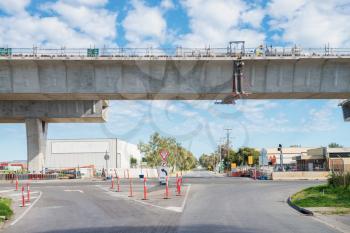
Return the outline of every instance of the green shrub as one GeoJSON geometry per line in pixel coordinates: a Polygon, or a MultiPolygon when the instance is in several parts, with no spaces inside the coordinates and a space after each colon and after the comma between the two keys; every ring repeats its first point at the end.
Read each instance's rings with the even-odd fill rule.
{"type": "MultiPolygon", "coordinates": [[[[0,198],[0,216],[5,216],[6,219],[9,219],[13,214],[13,212],[10,207],[11,205],[11,200],[6,198],[0,198]]],[[[2,220],[1,218],[0,221],[2,220]]]]}
{"type": "Polygon", "coordinates": [[[350,173],[343,174],[341,173],[332,173],[328,179],[328,184],[333,187],[340,187],[349,188],[350,184],[350,173]]]}

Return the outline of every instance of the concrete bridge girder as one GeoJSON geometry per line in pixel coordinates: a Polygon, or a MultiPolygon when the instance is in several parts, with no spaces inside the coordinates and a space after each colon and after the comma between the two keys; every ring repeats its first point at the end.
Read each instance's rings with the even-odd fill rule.
{"type": "MultiPolygon", "coordinates": [[[[61,99],[84,100],[113,99],[220,99],[232,93],[233,59],[229,60],[225,59],[221,60],[208,58],[195,60],[157,60],[136,58],[132,60],[116,59],[108,60],[41,60],[12,60],[0,61],[0,99],[63,100],[61,99]]],[[[304,98],[350,98],[350,58],[326,58],[264,59],[245,59],[244,78],[243,86],[246,92],[251,93],[245,98],[259,99],[304,98]]]]}

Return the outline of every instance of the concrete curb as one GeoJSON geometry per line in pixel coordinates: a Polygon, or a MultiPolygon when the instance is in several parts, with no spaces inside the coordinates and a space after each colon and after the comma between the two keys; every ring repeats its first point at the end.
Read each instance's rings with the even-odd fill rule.
{"type": "Polygon", "coordinates": [[[314,213],[313,212],[309,210],[298,206],[292,203],[291,198],[292,197],[288,197],[287,202],[289,205],[291,207],[301,213],[308,216],[314,216],[314,213]]]}

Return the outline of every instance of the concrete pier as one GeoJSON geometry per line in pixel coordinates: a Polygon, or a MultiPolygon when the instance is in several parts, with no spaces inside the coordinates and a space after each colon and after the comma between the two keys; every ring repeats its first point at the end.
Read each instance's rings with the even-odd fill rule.
{"type": "Polygon", "coordinates": [[[29,118],[25,120],[27,137],[27,157],[28,169],[30,172],[37,173],[41,172],[43,170],[45,154],[46,150],[46,143],[47,137],[48,123],[37,118],[29,118]]]}
{"type": "Polygon", "coordinates": [[[76,122],[80,123],[87,122],[101,123],[106,121],[108,102],[101,100],[99,101],[0,101],[0,123],[25,123],[27,136],[27,154],[28,170],[35,173],[42,172],[46,150],[46,144],[48,127],[48,123],[76,122]]]}

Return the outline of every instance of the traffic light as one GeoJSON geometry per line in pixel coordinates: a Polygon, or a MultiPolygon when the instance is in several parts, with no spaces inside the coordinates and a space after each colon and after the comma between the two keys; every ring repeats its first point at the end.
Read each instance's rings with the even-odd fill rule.
{"type": "Polygon", "coordinates": [[[278,149],[278,151],[282,151],[282,144],[279,144],[278,149]]]}

